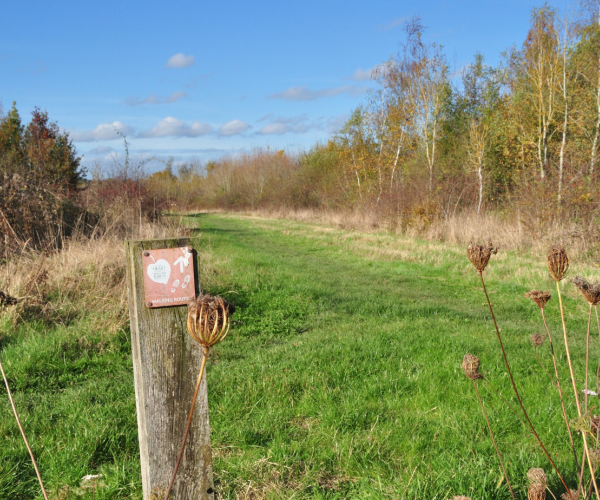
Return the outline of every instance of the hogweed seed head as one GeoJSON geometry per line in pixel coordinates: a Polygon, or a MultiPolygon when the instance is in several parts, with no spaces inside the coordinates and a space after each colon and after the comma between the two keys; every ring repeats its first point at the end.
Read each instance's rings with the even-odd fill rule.
{"type": "Polygon", "coordinates": [[[573,419],[569,423],[571,428],[576,431],[583,432],[590,432],[592,429],[592,418],[588,415],[582,415],[573,419]]]}
{"type": "Polygon", "coordinates": [[[566,492],[561,495],[562,500],[579,500],[580,496],[579,491],[570,489],[570,495],[566,492]]]}
{"type": "Polygon", "coordinates": [[[210,348],[221,341],[227,336],[230,326],[230,322],[229,317],[235,310],[234,306],[220,297],[213,297],[209,295],[203,295],[189,303],[187,323],[188,330],[193,339],[195,340],[206,349],[210,348]]]}
{"type": "Polygon", "coordinates": [[[538,305],[539,309],[543,309],[548,301],[551,299],[551,295],[549,292],[538,290],[530,290],[529,292],[525,293],[525,297],[529,298],[538,305]]]}
{"type": "Polygon", "coordinates": [[[490,259],[492,254],[497,254],[498,248],[492,245],[490,240],[487,245],[469,244],[467,248],[467,254],[469,259],[478,271],[481,272],[485,269],[490,259]]]}
{"type": "Polygon", "coordinates": [[[591,461],[594,465],[596,465],[600,464],[600,449],[590,449],[589,452],[589,457],[591,461]]]}
{"type": "Polygon", "coordinates": [[[531,341],[534,347],[538,347],[544,344],[545,340],[545,335],[541,334],[533,334],[531,337],[531,341]]]}
{"type": "Polygon", "coordinates": [[[592,283],[578,275],[570,280],[579,290],[590,305],[597,305],[600,301],[600,283],[592,283]]]}
{"type": "Polygon", "coordinates": [[[531,483],[528,489],[528,500],[546,500],[546,485],[541,483],[531,483]]]}
{"type": "Polygon", "coordinates": [[[550,272],[553,279],[558,282],[562,280],[569,267],[569,260],[566,251],[562,247],[556,246],[549,250],[547,257],[547,266],[550,272]]]}
{"type": "Polygon", "coordinates": [[[466,377],[472,380],[482,379],[483,375],[479,374],[478,369],[479,369],[480,361],[478,357],[470,354],[466,354],[463,359],[462,366],[463,371],[466,377]]]}
{"type": "Polygon", "coordinates": [[[536,484],[534,483],[540,484],[547,485],[547,476],[545,472],[542,468],[530,468],[527,474],[528,481],[532,484],[536,484]]]}

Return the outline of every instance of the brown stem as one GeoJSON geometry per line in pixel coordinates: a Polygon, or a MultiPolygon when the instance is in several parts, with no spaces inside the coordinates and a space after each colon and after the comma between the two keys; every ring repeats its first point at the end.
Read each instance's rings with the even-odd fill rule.
{"type": "MultiPolygon", "coordinates": [[[[555,371],[556,381],[564,419],[568,432],[574,457],[575,465],[576,470],[579,469],[579,465],[573,438],[572,433],[567,415],[563,398],[563,394],[561,386],[558,372],[556,359],[554,351],[553,343],[549,328],[546,321],[544,310],[545,309],[541,308],[541,312],[545,328],[549,339],[550,345],[551,354],[555,371]]],[[[600,362],[599,364],[599,371],[600,369],[600,362]]],[[[600,333],[599,335],[599,341],[600,339],[600,333]]]]}
{"type": "Polygon", "coordinates": [[[557,280],[556,284],[559,300],[561,316],[564,336],[565,346],[570,372],[578,413],[578,416],[581,416],[581,408],[577,391],[576,383],[572,364],[570,355],[565,321],[559,282],[557,280]]]}
{"type": "Polygon", "coordinates": [[[189,414],[185,431],[183,438],[181,447],[176,464],[169,486],[163,500],[168,500],[170,495],[183,454],[189,431],[191,424],[194,409],[205,367],[206,361],[210,348],[206,347],[203,347],[203,357],[199,374],[196,385],[191,407],[189,414]]]}
{"type": "Polygon", "coordinates": [[[494,437],[493,432],[486,413],[484,407],[476,382],[472,379],[480,404],[481,408],[489,430],[492,441],[498,457],[508,486],[512,496],[513,500],[516,500],[515,496],[510,483],[506,470],[499,451],[497,444],[494,437]]]}
{"type": "Polygon", "coordinates": [[[559,477],[569,496],[572,500],[572,495],[557,467],[536,431],[524,407],[513,377],[502,341],[500,333],[493,310],[491,302],[489,298],[483,277],[482,271],[479,271],[483,289],[485,294],[496,331],[505,364],[513,390],[531,431],[559,477]]]}
{"type": "Polygon", "coordinates": [[[7,378],[3,369],[2,364],[0,360],[0,370],[2,374],[9,398],[14,415],[19,428],[23,439],[27,448],[35,470],[45,500],[49,500],[43,484],[41,476],[38,469],[37,464],[30,446],[20,421],[18,414],[9,386],[7,378]]]}
{"type": "Polygon", "coordinates": [[[590,303],[589,313],[588,318],[587,332],[586,341],[586,356],[585,377],[585,381],[584,404],[584,409],[585,407],[584,413],[587,413],[588,407],[588,388],[589,356],[589,351],[590,329],[592,309],[592,304],[590,303]]]}
{"type": "MultiPolygon", "coordinates": [[[[565,348],[571,376],[576,402],[578,412],[578,416],[581,416],[581,408],[578,395],[574,373],[569,350],[564,311],[560,289],[559,282],[556,280],[557,293],[558,293],[561,316],[565,344],[565,348]]],[[[600,500],[600,498],[591,462],[589,456],[589,451],[587,443],[587,438],[585,432],[582,433],[584,444],[584,448],[591,473],[593,483],[598,500],[600,500]]]]}
{"type": "Polygon", "coordinates": [[[496,389],[485,377],[483,380],[488,383],[488,384],[499,398],[504,402],[515,416],[524,424],[526,423],[522,420],[522,418],[513,408],[509,403],[496,389]]]}
{"type": "Polygon", "coordinates": [[[534,347],[534,354],[539,364],[550,379],[552,383],[552,378],[550,374],[545,367],[542,362],[537,352],[537,347],[534,347]]]}
{"type": "Polygon", "coordinates": [[[593,468],[590,458],[589,453],[589,448],[587,442],[587,438],[586,433],[584,430],[582,433],[584,443],[584,447],[591,475],[592,482],[593,482],[596,495],[597,499],[600,500],[600,496],[593,468]]]}
{"type": "MultiPolygon", "coordinates": [[[[599,400],[599,414],[600,412],[600,357],[599,355],[598,365],[596,375],[596,390],[597,396],[599,400]]],[[[599,337],[599,347],[600,345],[600,318],[598,314],[597,306],[594,306],[597,321],[599,337]]],[[[597,425],[596,438],[596,449],[598,449],[598,445],[600,438],[600,425],[597,425]]]]}

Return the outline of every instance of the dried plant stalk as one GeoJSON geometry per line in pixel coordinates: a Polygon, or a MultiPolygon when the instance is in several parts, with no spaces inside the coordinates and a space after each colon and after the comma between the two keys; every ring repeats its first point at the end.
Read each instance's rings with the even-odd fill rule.
{"type": "MultiPolygon", "coordinates": [[[[483,269],[479,269],[475,262],[471,260],[474,264],[478,271],[482,285],[483,290],[485,295],[495,328],[497,336],[505,364],[513,390],[517,398],[517,400],[529,427],[532,433],[557,474],[563,485],[568,490],[566,483],[550,454],[546,448],[534,427],[524,406],[513,377],[504,347],[491,302],[488,295],[483,276],[483,269]]],[[[469,258],[471,259],[470,250],[468,248],[469,258]]],[[[487,245],[491,248],[491,243],[487,245]]],[[[484,264],[487,265],[487,260],[484,264]]],[[[568,258],[567,260],[567,267],[568,265],[568,258]]]]}
{"type": "Polygon", "coordinates": [[[503,472],[513,500],[517,500],[516,499],[503,462],[500,453],[499,449],[495,440],[494,435],[481,398],[476,381],[478,379],[483,378],[483,376],[478,373],[480,362],[478,357],[470,354],[466,354],[463,359],[462,368],[466,377],[472,380],[486,423],[496,452],[503,472]]]}
{"type": "Polygon", "coordinates": [[[10,389],[7,378],[3,369],[3,366],[0,360],[0,369],[5,384],[12,409],[18,426],[25,444],[27,448],[33,465],[45,500],[48,500],[48,497],[34,456],[19,418],[17,410],[10,389]]]}
{"type": "Polygon", "coordinates": [[[183,438],[182,443],[176,464],[169,486],[163,500],[168,500],[180,465],[191,424],[194,409],[199,389],[205,369],[206,360],[212,347],[223,340],[227,336],[230,326],[229,316],[235,311],[235,307],[220,297],[213,297],[209,295],[203,295],[189,303],[187,323],[189,334],[203,347],[203,358],[183,438]]]}

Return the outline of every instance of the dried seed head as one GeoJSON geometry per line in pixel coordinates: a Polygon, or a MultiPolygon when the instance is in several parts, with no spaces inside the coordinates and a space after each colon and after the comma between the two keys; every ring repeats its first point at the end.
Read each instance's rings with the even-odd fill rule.
{"type": "Polygon", "coordinates": [[[531,483],[528,489],[528,500],[546,500],[546,485],[541,483],[531,483]]]}
{"type": "Polygon", "coordinates": [[[583,432],[587,432],[591,431],[592,427],[592,418],[588,415],[582,415],[573,419],[569,422],[570,426],[573,430],[583,432]]]}
{"type": "Polygon", "coordinates": [[[570,489],[570,495],[566,492],[561,495],[562,500],[579,500],[580,496],[579,495],[579,491],[570,489]]]}
{"type": "Polygon", "coordinates": [[[599,425],[600,427],[600,417],[596,415],[592,417],[592,423],[591,421],[592,430],[595,434],[598,430],[599,425]]]}
{"type": "Polygon", "coordinates": [[[463,359],[462,366],[463,371],[466,377],[472,380],[475,380],[483,378],[483,375],[479,374],[478,372],[480,361],[478,357],[470,354],[466,354],[463,359]]]}
{"type": "Polygon", "coordinates": [[[454,496],[452,500],[471,500],[470,497],[459,495],[458,496],[454,496]]]}
{"type": "Polygon", "coordinates": [[[486,267],[490,259],[492,254],[497,254],[498,248],[492,245],[490,240],[487,245],[469,244],[467,248],[467,254],[469,259],[479,272],[482,272],[486,267]]]}
{"type": "Polygon", "coordinates": [[[537,290],[531,290],[525,294],[525,297],[529,298],[539,306],[542,310],[544,308],[547,302],[551,299],[551,295],[549,292],[537,290]]]}
{"type": "Polygon", "coordinates": [[[542,468],[530,468],[527,474],[528,479],[530,483],[534,484],[534,483],[546,485],[547,483],[547,476],[545,472],[542,468]]]}
{"type": "Polygon", "coordinates": [[[234,306],[220,297],[213,297],[209,295],[203,295],[194,300],[189,304],[187,324],[190,335],[206,349],[211,347],[224,339],[228,333],[230,325],[229,317],[235,310],[234,306]]]}
{"type": "Polygon", "coordinates": [[[600,464],[600,449],[590,449],[589,452],[589,457],[591,461],[594,465],[596,465],[600,464]]]}
{"type": "Polygon", "coordinates": [[[562,247],[556,246],[549,250],[547,257],[547,266],[551,274],[552,278],[556,281],[561,281],[568,269],[569,265],[569,260],[566,251],[562,247]]]}
{"type": "Polygon", "coordinates": [[[545,340],[545,335],[541,334],[533,334],[531,337],[531,341],[534,347],[538,347],[544,344],[545,340]]]}
{"type": "Polygon", "coordinates": [[[597,305],[600,301],[600,284],[596,283],[592,283],[581,277],[578,275],[570,280],[580,291],[586,300],[592,305],[597,305]]]}

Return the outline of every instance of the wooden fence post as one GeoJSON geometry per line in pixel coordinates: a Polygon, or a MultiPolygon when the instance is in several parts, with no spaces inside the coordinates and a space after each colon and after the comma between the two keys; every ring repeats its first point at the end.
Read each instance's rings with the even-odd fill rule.
{"type": "MultiPolygon", "coordinates": [[[[144,251],[189,246],[189,238],[178,239],[130,240],[125,242],[127,261],[127,275],[133,362],[143,493],[143,500],[163,500],[174,468],[184,431],[203,354],[200,346],[194,343],[187,331],[187,306],[148,308],[144,302],[144,273],[142,260],[144,251]]],[[[185,451],[171,497],[176,500],[214,500],[211,450],[206,378],[203,378],[185,451]]]]}

